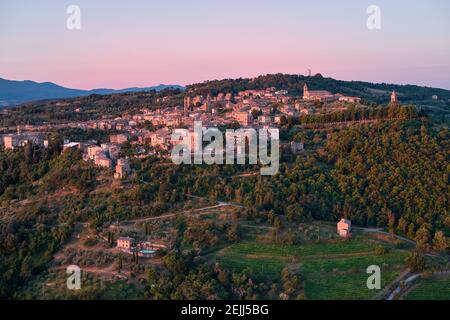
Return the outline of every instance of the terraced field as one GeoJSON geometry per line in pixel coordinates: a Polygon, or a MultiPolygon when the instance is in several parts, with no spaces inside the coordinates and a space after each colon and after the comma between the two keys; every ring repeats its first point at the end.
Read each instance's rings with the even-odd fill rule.
{"type": "Polygon", "coordinates": [[[377,265],[384,269],[397,269],[403,267],[407,254],[403,252],[394,252],[383,255],[374,255],[370,253],[367,255],[352,256],[342,257],[335,259],[312,259],[302,263],[302,271],[306,273],[326,272],[356,270],[366,269],[369,265],[377,265]]]}
{"type": "Polygon", "coordinates": [[[375,249],[377,243],[361,237],[353,240],[343,240],[319,243],[310,243],[299,245],[269,244],[256,241],[247,241],[233,245],[214,254],[214,258],[227,268],[239,271],[247,268],[251,269],[255,277],[261,280],[270,279],[275,282],[279,281],[282,269],[289,264],[295,264],[299,266],[307,299],[369,299],[376,295],[378,291],[367,289],[366,282],[369,276],[366,272],[367,267],[371,265],[378,265],[382,270],[382,287],[394,280],[404,268],[404,261],[408,252],[402,251],[395,251],[382,255],[375,255],[375,249]]]}
{"type": "Polygon", "coordinates": [[[424,279],[420,281],[418,285],[413,288],[404,298],[407,300],[450,300],[450,278],[446,278],[442,279],[430,278],[432,279],[424,279]]]}
{"type": "Polygon", "coordinates": [[[299,245],[269,244],[256,241],[248,242],[243,242],[235,245],[230,248],[231,252],[235,254],[245,255],[246,254],[284,257],[289,256],[296,256],[300,257],[320,255],[335,254],[342,254],[366,252],[370,252],[374,250],[377,244],[360,239],[356,239],[354,240],[342,240],[330,242],[317,243],[311,243],[299,245]]]}
{"type": "MultiPolygon", "coordinates": [[[[359,271],[344,273],[324,273],[318,272],[308,275],[305,286],[305,293],[307,298],[313,300],[367,300],[372,298],[378,291],[376,290],[369,290],[367,287],[366,282],[369,275],[365,273],[365,270],[359,270],[359,271]]],[[[385,270],[381,272],[382,288],[391,282],[398,276],[399,272],[391,270],[385,270]]]]}

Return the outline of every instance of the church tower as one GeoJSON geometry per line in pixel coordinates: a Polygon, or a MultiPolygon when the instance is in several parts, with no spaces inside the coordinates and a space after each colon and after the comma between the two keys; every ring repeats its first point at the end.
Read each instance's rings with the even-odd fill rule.
{"type": "Polygon", "coordinates": [[[398,99],[397,94],[394,90],[391,95],[390,103],[393,104],[398,104],[398,99]]]}
{"type": "Polygon", "coordinates": [[[305,83],[303,90],[303,99],[305,100],[309,99],[309,90],[307,84],[305,83]]]}
{"type": "Polygon", "coordinates": [[[186,113],[190,111],[191,102],[191,98],[188,96],[187,95],[184,99],[184,110],[186,113]]]}

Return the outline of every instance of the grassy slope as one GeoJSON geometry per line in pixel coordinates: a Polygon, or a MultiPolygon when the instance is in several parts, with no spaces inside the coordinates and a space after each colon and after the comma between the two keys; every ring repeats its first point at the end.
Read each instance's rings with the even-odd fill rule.
{"type": "Polygon", "coordinates": [[[450,300],[450,278],[442,279],[435,279],[427,279],[421,280],[417,286],[413,288],[411,292],[406,295],[406,300],[450,300]]]}
{"type": "Polygon", "coordinates": [[[389,284],[399,273],[403,267],[403,263],[406,256],[406,252],[397,251],[379,256],[375,255],[373,251],[375,244],[361,238],[356,240],[327,243],[296,245],[267,244],[256,241],[248,241],[233,245],[213,256],[225,267],[235,270],[241,270],[247,267],[253,270],[253,274],[260,279],[269,279],[279,282],[281,270],[297,257],[305,287],[305,294],[308,299],[369,299],[375,295],[377,291],[368,290],[366,286],[367,277],[366,268],[371,265],[379,265],[382,269],[382,286],[389,284]]]}
{"type": "Polygon", "coordinates": [[[321,254],[341,254],[363,252],[372,251],[376,245],[363,241],[350,240],[352,241],[339,241],[332,243],[325,243],[315,244],[311,243],[307,244],[299,245],[269,244],[254,242],[244,242],[237,244],[232,247],[232,252],[238,254],[248,254],[284,257],[289,256],[311,256],[321,254]]]}

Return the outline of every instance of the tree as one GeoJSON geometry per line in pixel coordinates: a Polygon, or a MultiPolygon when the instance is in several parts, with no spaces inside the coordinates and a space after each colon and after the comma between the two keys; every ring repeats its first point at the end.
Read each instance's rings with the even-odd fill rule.
{"type": "Polygon", "coordinates": [[[408,237],[413,239],[415,234],[415,227],[413,223],[410,223],[408,227],[407,237],[408,235],[408,237]]]}
{"type": "Polygon", "coordinates": [[[297,291],[300,287],[300,278],[296,275],[290,270],[289,266],[287,266],[282,270],[281,275],[281,277],[284,289],[286,294],[289,295],[297,291]]]}
{"type": "Polygon", "coordinates": [[[137,248],[135,247],[133,248],[132,257],[132,261],[136,264],[138,264],[138,255],[137,248]]]}
{"type": "Polygon", "coordinates": [[[280,232],[283,228],[283,223],[279,216],[275,216],[273,224],[277,232],[280,232]]]}
{"type": "Polygon", "coordinates": [[[378,255],[383,255],[387,253],[387,249],[386,247],[382,245],[377,245],[379,246],[376,246],[375,250],[375,254],[378,255]]]}
{"type": "Polygon", "coordinates": [[[402,217],[401,217],[398,222],[397,230],[399,230],[402,234],[406,234],[407,226],[406,220],[402,217]]]}
{"type": "Polygon", "coordinates": [[[449,242],[442,231],[437,231],[434,236],[433,241],[433,248],[438,251],[442,252],[446,251],[449,247],[449,242]]]}
{"type": "Polygon", "coordinates": [[[183,262],[183,258],[179,253],[175,252],[171,252],[166,256],[163,259],[164,266],[166,267],[168,271],[175,275],[183,275],[186,271],[186,267],[187,267],[184,261],[183,262]]]}
{"type": "Polygon", "coordinates": [[[416,251],[411,252],[407,258],[406,259],[406,264],[409,269],[413,272],[421,272],[425,270],[426,266],[426,261],[424,255],[420,252],[416,250],[416,251]]]}
{"type": "Polygon", "coordinates": [[[108,242],[110,246],[113,246],[114,244],[114,233],[110,231],[108,233],[108,242]]]}
{"type": "Polygon", "coordinates": [[[415,240],[417,244],[417,248],[420,250],[427,250],[428,248],[428,243],[430,239],[430,233],[427,224],[423,224],[416,233],[416,235],[415,240]]]}
{"type": "Polygon", "coordinates": [[[26,279],[32,275],[32,265],[30,256],[27,256],[22,262],[22,264],[20,272],[21,277],[26,279]]]}
{"type": "Polygon", "coordinates": [[[120,274],[123,267],[123,262],[122,258],[123,260],[121,253],[118,258],[117,267],[119,275],[120,274]]]}
{"type": "Polygon", "coordinates": [[[151,267],[148,269],[147,276],[148,285],[151,287],[157,282],[157,272],[155,268],[153,267],[151,267]]]}
{"type": "Polygon", "coordinates": [[[228,240],[234,242],[238,241],[240,237],[239,234],[239,225],[235,223],[236,224],[231,224],[227,229],[227,236],[228,240]]]}
{"type": "Polygon", "coordinates": [[[230,278],[228,272],[225,270],[220,269],[218,273],[218,276],[217,276],[220,283],[225,286],[228,286],[230,282],[230,278]]]}
{"type": "Polygon", "coordinates": [[[389,234],[390,232],[393,237],[395,230],[395,216],[392,211],[387,209],[386,212],[387,212],[388,220],[388,228],[389,234]]]}

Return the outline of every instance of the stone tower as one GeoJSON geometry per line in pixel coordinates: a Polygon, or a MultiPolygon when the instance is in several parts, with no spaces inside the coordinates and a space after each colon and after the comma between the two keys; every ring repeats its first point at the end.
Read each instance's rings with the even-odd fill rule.
{"type": "Polygon", "coordinates": [[[309,97],[309,90],[307,84],[305,83],[303,90],[303,99],[308,99],[309,97]]]}
{"type": "Polygon", "coordinates": [[[394,90],[391,95],[390,103],[393,104],[398,104],[398,99],[397,94],[394,90]]]}
{"type": "Polygon", "coordinates": [[[191,98],[188,96],[187,95],[184,99],[184,110],[185,112],[189,112],[190,110],[191,102],[191,98]]]}

